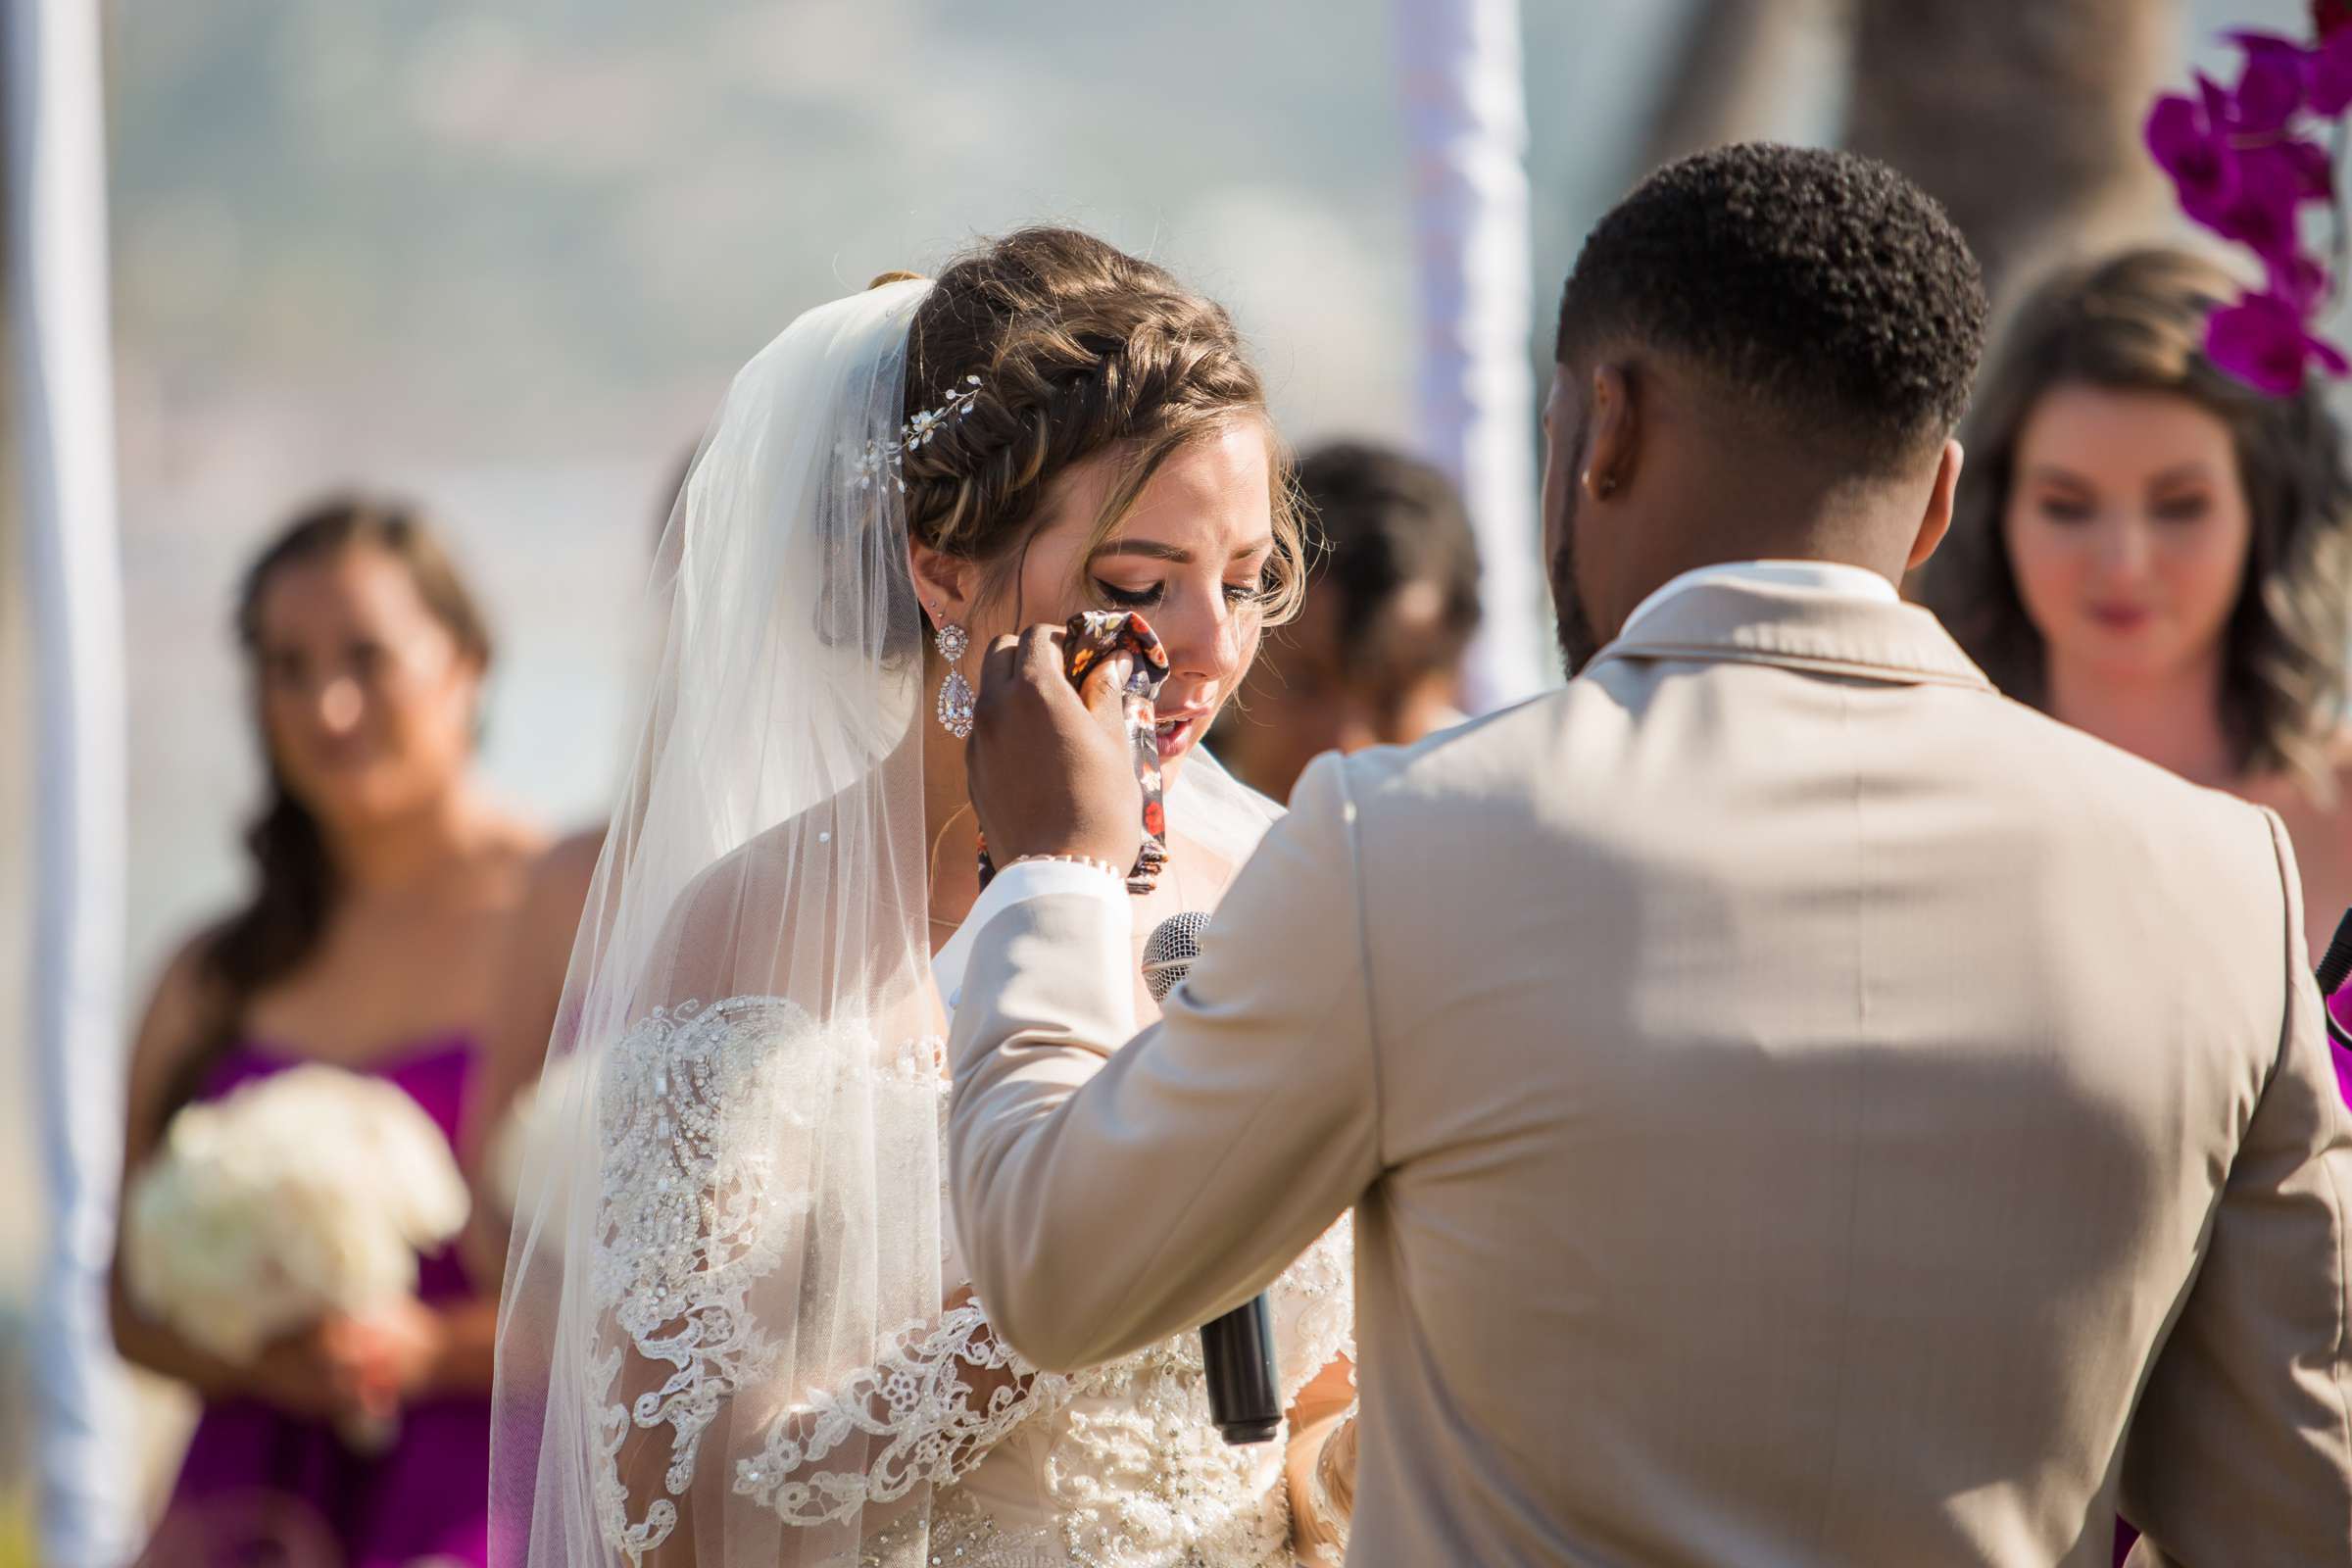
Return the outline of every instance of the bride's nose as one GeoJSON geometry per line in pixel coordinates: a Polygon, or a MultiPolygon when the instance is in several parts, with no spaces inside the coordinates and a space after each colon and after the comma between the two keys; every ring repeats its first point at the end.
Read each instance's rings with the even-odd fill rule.
{"type": "Polygon", "coordinates": [[[1197,679],[1220,678],[1233,671],[1241,657],[1246,634],[1239,608],[1231,604],[1221,590],[1202,599],[1189,594],[1182,603],[1166,606],[1154,624],[1169,658],[1171,674],[1197,679]]]}

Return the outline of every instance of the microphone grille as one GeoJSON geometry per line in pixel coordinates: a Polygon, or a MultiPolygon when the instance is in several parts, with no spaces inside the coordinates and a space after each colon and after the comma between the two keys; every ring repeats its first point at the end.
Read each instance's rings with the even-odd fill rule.
{"type": "Polygon", "coordinates": [[[2332,997],[2352,975],[2352,909],[2348,909],[2338,926],[2317,969],[2318,986],[2323,998],[2332,997]]]}
{"type": "Polygon", "coordinates": [[[1183,979],[1200,951],[1200,940],[1208,923],[1207,913],[1190,909],[1165,918],[1152,930],[1146,943],[1141,965],[1146,985],[1155,1004],[1162,1003],[1183,979]]]}

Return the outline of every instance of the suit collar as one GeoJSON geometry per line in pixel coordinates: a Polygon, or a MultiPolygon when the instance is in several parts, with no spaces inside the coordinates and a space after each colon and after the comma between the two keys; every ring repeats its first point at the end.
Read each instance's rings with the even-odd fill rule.
{"type": "Polygon", "coordinates": [[[1712,581],[1752,581],[1773,582],[1892,603],[1900,599],[1893,584],[1876,572],[1857,565],[1820,561],[1762,559],[1715,564],[1685,571],[1648,595],[1626,618],[1620,635],[1634,631],[1651,611],[1691,587],[1712,581]]]}
{"type": "Polygon", "coordinates": [[[1817,587],[1718,574],[1692,583],[1647,607],[1638,622],[1594,657],[1593,665],[1612,660],[1728,661],[1764,663],[1899,684],[1941,684],[1991,691],[1993,686],[1928,611],[1912,605],[1817,587]]]}

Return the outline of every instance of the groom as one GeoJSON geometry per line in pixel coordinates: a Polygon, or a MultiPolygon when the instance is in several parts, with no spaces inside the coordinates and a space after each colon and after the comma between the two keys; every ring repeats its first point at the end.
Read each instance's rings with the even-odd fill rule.
{"type": "MultiPolygon", "coordinates": [[[[1893,591],[1945,530],[1962,455],[1950,438],[1978,358],[1985,308],[1974,261],[1938,208],[1884,166],[1833,153],[1745,145],[1692,158],[1652,176],[1592,232],[1564,293],[1546,421],[1545,537],[1570,686],[1413,749],[1320,760],[1225,901],[1163,1022],[1133,1041],[1127,899],[1111,875],[1068,862],[1013,866],[984,897],[954,1031],[953,1181],[961,1245],[999,1331],[1045,1367],[1105,1361],[1242,1302],[1353,1205],[1362,1415],[1352,1563],[1373,1564],[2108,1564],[2118,1509],[2147,1534],[2140,1562],[2317,1565],[2352,1561],[2352,1135],[2301,954],[2297,875],[2275,817],[2177,779],[1997,696],[1932,618],[1893,591]]],[[[992,653],[971,756],[976,804],[997,854],[1133,858],[1138,806],[1124,750],[1069,689],[1044,630],[992,653]]]]}

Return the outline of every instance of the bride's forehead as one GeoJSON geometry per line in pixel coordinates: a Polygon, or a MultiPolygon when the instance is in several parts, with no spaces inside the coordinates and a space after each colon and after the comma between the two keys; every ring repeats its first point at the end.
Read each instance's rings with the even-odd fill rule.
{"type": "MultiPolygon", "coordinates": [[[[1272,439],[1262,427],[1247,421],[1186,443],[1164,459],[1101,547],[1106,551],[1122,540],[1144,540],[1222,557],[1244,552],[1272,537],[1272,439]]],[[[1105,452],[1073,466],[1056,485],[1048,502],[1037,542],[1082,547],[1110,501],[1121,472],[1120,454],[1105,452]]]]}
{"type": "Polygon", "coordinates": [[[1139,496],[1133,516],[1224,516],[1231,520],[1262,520],[1270,506],[1270,437],[1254,422],[1234,424],[1189,443],[1170,454],[1139,496]]]}

